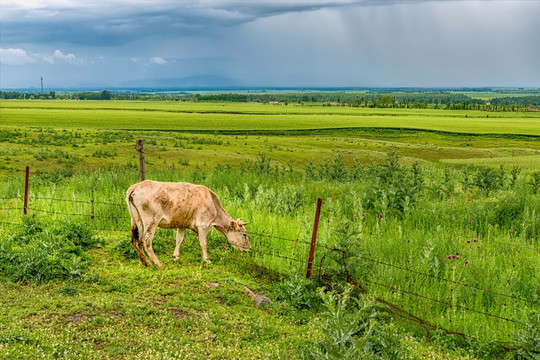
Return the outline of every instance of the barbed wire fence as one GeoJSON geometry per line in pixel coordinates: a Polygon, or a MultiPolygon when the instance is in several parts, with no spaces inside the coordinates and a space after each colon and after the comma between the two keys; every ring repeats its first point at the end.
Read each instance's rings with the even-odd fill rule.
{"type": "MultiPolygon", "coordinates": [[[[540,306],[539,302],[517,296],[479,287],[475,285],[438,276],[420,271],[362,254],[352,254],[346,250],[316,242],[316,231],[318,224],[317,216],[313,231],[312,241],[297,238],[293,239],[262,232],[249,232],[249,237],[257,241],[259,246],[252,248],[248,257],[270,270],[285,275],[297,274],[306,269],[306,277],[310,278],[312,265],[316,263],[312,254],[316,253],[319,261],[315,271],[320,281],[327,282],[339,279],[345,281],[389,308],[392,314],[406,321],[429,331],[440,330],[447,334],[459,335],[464,338],[475,339],[475,337],[453,329],[448,329],[411,312],[400,305],[378,296],[377,288],[387,289],[397,294],[440,305],[448,309],[453,309],[521,326],[526,325],[521,321],[479,310],[463,305],[431,297],[372,278],[359,278],[350,273],[350,266],[347,259],[352,258],[359,262],[367,262],[394,269],[416,276],[469,289],[472,291],[488,293],[498,298],[510,299],[535,306],[540,306]],[[280,251],[281,247],[269,246],[269,240],[289,244],[293,254],[280,251]],[[333,254],[337,254],[334,267],[325,266],[325,262],[333,254]],[[332,272],[336,267],[340,268],[338,272],[332,272]],[[310,254],[306,261],[308,250],[310,254]]],[[[27,183],[24,197],[18,196],[0,197],[0,201],[8,201],[9,204],[0,205],[0,225],[13,226],[21,225],[23,221],[11,221],[16,217],[33,212],[67,218],[72,217],[86,218],[97,222],[103,220],[124,221],[127,225],[130,215],[102,215],[100,211],[96,211],[96,206],[104,206],[116,213],[121,209],[127,209],[126,204],[107,201],[95,201],[94,190],[91,190],[91,200],[83,200],[49,197],[29,196],[27,183]],[[45,201],[49,205],[56,203],[81,204],[90,206],[90,212],[75,212],[59,211],[41,206],[45,201]],[[21,201],[23,206],[18,205],[21,201]]],[[[130,229],[105,228],[99,223],[91,228],[96,231],[125,233],[130,236],[130,229]]],[[[539,253],[538,249],[522,245],[499,242],[506,245],[539,253]]],[[[499,341],[500,346],[508,346],[507,342],[499,341]]],[[[316,210],[320,212],[320,201],[316,210]]]]}

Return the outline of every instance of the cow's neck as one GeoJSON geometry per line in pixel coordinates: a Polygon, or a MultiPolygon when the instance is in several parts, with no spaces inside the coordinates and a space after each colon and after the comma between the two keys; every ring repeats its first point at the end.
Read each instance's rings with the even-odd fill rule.
{"type": "Polygon", "coordinates": [[[218,210],[218,214],[216,216],[214,227],[224,235],[226,236],[227,229],[229,228],[231,221],[235,220],[223,209],[219,209],[221,210],[218,210]]]}

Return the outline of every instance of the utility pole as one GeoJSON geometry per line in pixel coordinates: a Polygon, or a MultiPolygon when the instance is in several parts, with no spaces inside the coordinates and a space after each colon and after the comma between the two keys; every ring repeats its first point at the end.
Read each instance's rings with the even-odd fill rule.
{"type": "Polygon", "coordinates": [[[43,94],[43,76],[41,76],[41,94],[43,94]]]}

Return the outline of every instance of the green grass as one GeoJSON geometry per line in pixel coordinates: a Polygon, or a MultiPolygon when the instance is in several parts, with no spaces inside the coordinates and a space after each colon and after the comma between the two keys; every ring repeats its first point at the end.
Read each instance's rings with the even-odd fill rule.
{"type": "Polygon", "coordinates": [[[138,166],[138,155],[134,148],[135,141],[139,138],[145,139],[149,175],[155,169],[185,170],[195,168],[205,170],[212,169],[218,164],[228,163],[237,166],[247,160],[255,160],[258,154],[263,152],[283,164],[291,163],[295,169],[303,169],[311,159],[318,163],[321,159],[332,158],[338,154],[342,155],[346,164],[350,166],[355,160],[365,164],[381,162],[387,152],[396,152],[409,163],[416,161],[449,161],[457,163],[463,159],[467,165],[484,158],[496,163],[499,158],[510,166],[520,166],[526,171],[533,171],[540,144],[536,139],[488,136],[455,135],[440,133],[375,129],[358,129],[354,131],[330,131],[317,134],[281,135],[215,135],[160,131],[132,131],[128,132],[86,129],[25,128],[10,126],[0,128],[0,176],[9,176],[10,171],[21,171],[27,164],[33,171],[49,170],[52,162],[55,168],[92,169],[114,166],[138,166]],[[512,164],[512,157],[521,160],[512,164]]]}
{"type": "Polygon", "coordinates": [[[0,357],[5,358],[25,358],[28,353],[38,357],[73,359],[134,358],[157,359],[204,359],[266,359],[269,353],[276,357],[290,358],[296,355],[295,343],[305,343],[316,334],[314,319],[305,319],[305,315],[281,315],[281,311],[288,311],[280,306],[268,309],[258,308],[244,292],[241,285],[246,285],[258,292],[269,292],[268,282],[231,268],[225,260],[220,261],[214,252],[214,264],[209,267],[201,264],[196,253],[184,253],[177,265],[165,260],[166,267],[161,271],[143,268],[138,259],[128,261],[115,258],[102,249],[93,252],[94,270],[75,282],[53,283],[41,286],[18,284],[0,285],[2,308],[0,338],[0,357]],[[207,286],[208,282],[218,282],[221,286],[216,289],[207,286]]]}
{"type": "Polygon", "coordinates": [[[513,166],[519,167],[525,170],[532,171],[537,171],[540,167],[540,156],[536,155],[532,156],[516,156],[514,157],[510,156],[506,157],[486,158],[455,159],[450,159],[442,160],[443,163],[455,166],[486,167],[499,168],[501,165],[509,168],[513,166]]]}
{"type": "Polygon", "coordinates": [[[133,129],[192,130],[216,131],[223,130],[300,130],[354,128],[397,128],[445,131],[478,134],[486,133],[507,134],[540,135],[540,113],[488,113],[476,111],[422,110],[398,109],[374,109],[339,107],[325,107],[318,105],[293,105],[289,106],[260,104],[214,103],[204,104],[185,102],[148,102],[54,101],[1,101],[0,109],[6,125],[19,126],[41,126],[61,128],[133,129]]]}
{"type": "Polygon", "coordinates": [[[469,92],[465,91],[459,91],[456,93],[460,93],[468,96],[474,99],[488,100],[490,99],[506,97],[516,97],[536,95],[539,93],[533,92],[519,91],[511,92],[513,91],[501,92],[494,92],[490,91],[480,92],[473,91],[469,92]]]}
{"type": "MultiPolygon", "coordinates": [[[[441,303],[448,303],[523,322],[539,300],[538,248],[540,201],[531,184],[540,145],[535,137],[511,136],[539,124],[535,113],[499,113],[461,112],[375,109],[373,114],[361,109],[314,106],[210,103],[2,101],[0,132],[0,198],[19,197],[0,201],[0,244],[7,254],[34,253],[12,239],[19,229],[4,223],[20,221],[25,165],[31,165],[30,212],[50,227],[67,217],[49,213],[91,214],[90,198],[94,188],[94,201],[122,204],[94,204],[95,220],[73,214],[70,220],[113,231],[98,231],[98,248],[83,251],[91,260],[80,276],[42,283],[13,282],[0,274],[0,358],[24,358],[28,352],[46,357],[83,358],[298,358],[298,349],[321,340],[320,311],[295,309],[293,302],[278,299],[270,308],[257,308],[241,289],[243,284],[275,300],[274,285],[286,275],[304,274],[308,249],[305,244],[255,235],[262,232],[289,239],[310,240],[316,196],[323,198],[318,243],[347,250],[346,262],[348,273],[368,290],[369,296],[393,303],[431,323],[472,336],[470,342],[428,332],[394,318],[391,323],[410,359],[439,358],[497,358],[503,355],[490,341],[512,342],[523,326],[441,303]],[[234,252],[217,232],[210,233],[210,266],[203,264],[195,235],[188,232],[179,264],[172,263],[173,231],[158,230],[155,248],[165,266],[163,270],[143,268],[130,247],[128,211],[123,205],[126,188],[138,181],[138,156],[133,146],[138,137],[144,137],[148,177],[157,180],[202,183],[216,191],[230,215],[250,220],[252,249],[270,254],[234,252]],[[414,124],[440,122],[450,133],[369,128],[313,130],[338,121],[362,123],[378,119],[414,124]],[[182,129],[190,123],[193,130],[246,129],[257,131],[300,128],[304,121],[310,125],[304,133],[241,134],[186,133],[179,131],[139,131],[143,127],[182,129]],[[372,261],[367,258],[492,291],[487,292],[442,281],[372,261]],[[130,116],[139,130],[115,131],[130,116]],[[501,135],[474,134],[475,125],[490,131],[501,135]],[[391,151],[401,155],[400,163],[392,163],[391,151]],[[208,281],[222,284],[218,289],[209,288],[208,281]],[[449,255],[460,255],[460,260],[443,260],[449,255]],[[512,127],[514,121],[533,125],[512,127]],[[501,297],[491,292],[509,294],[515,298],[501,297]],[[103,106],[126,108],[106,110],[103,106]],[[57,202],[48,198],[74,200],[57,202]],[[271,254],[297,259],[292,261],[271,254]]],[[[343,272],[342,257],[318,247],[315,259],[315,275],[343,272]]],[[[35,246],[41,238],[34,236],[29,242],[35,246]]]]}
{"type": "MultiPolygon", "coordinates": [[[[96,203],[95,215],[123,217],[114,221],[97,217],[90,225],[118,232],[99,231],[102,247],[90,251],[92,264],[88,271],[74,281],[54,282],[41,285],[3,283],[1,323],[10,324],[0,331],[0,353],[16,358],[29,351],[52,356],[98,358],[123,356],[152,358],[187,357],[236,358],[297,357],[296,347],[318,339],[318,312],[298,312],[279,301],[269,309],[258,309],[242,291],[241,284],[270,296],[275,277],[259,272],[265,268],[291,275],[304,273],[308,249],[305,245],[252,235],[251,239],[254,250],[300,259],[294,262],[262,254],[241,254],[230,249],[219,234],[211,232],[209,252],[213,265],[202,265],[196,237],[190,231],[182,248],[180,264],[173,264],[171,257],[174,240],[173,231],[158,230],[156,249],[165,266],[163,270],[142,268],[138,259],[124,256],[118,246],[129,248],[129,227],[126,208],[96,203]],[[207,286],[207,282],[218,282],[222,286],[216,290],[207,286]]],[[[423,198],[403,215],[379,200],[372,209],[363,194],[369,194],[374,174],[368,172],[357,181],[301,181],[298,173],[271,175],[226,170],[207,173],[173,172],[173,181],[203,182],[216,191],[230,214],[251,221],[250,232],[264,232],[291,239],[309,240],[316,195],[324,198],[318,242],[417,271],[538,302],[540,275],[535,267],[538,243],[527,235],[537,227],[539,207],[538,197],[527,195],[526,177],[512,190],[500,190],[488,196],[473,185],[473,195],[458,183],[461,172],[455,173],[450,197],[439,195],[437,184],[443,180],[443,170],[425,164],[424,170],[426,185],[423,198]],[[481,249],[470,248],[466,241],[479,237],[481,249]],[[461,260],[442,261],[447,254],[461,255],[461,260]]],[[[487,340],[511,341],[518,327],[514,324],[459,309],[453,309],[400,292],[401,289],[437,300],[520,321],[526,321],[526,314],[535,307],[524,302],[419,276],[352,256],[348,261],[349,272],[374,296],[396,304],[424,319],[449,329],[487,340]],[[390,289],[366,281],[389,285],[390,289]]],[[[31,176],[31,213],[46,222],[54,223],[66,216],[39,213],[35,209],[65,213],[90,214],[90,204],[40,200],[35,197],[89,201],[92,187],[96,202],[122,203],[125,191],[130,184],[137,181],[137,169],[119,169],[110,171],[76,173],[71,177],[31,176]]],[[[426,352],[438,357],[448,350],[451,358],[459,358],[459,347],[439,348],[421,337],[402,337],[422,349],[409,358],[423,358],[426,352]]],[[[21,206],[20,199],[1,202],[3,221],[17,221],[21,211],[8,209],[21,206]]],[[[14,178],[1,184],[0,198],[21,193],[22,179],[14,178]]],[[[330,253],[324,257],[324,272],[340,271],[339,258],[330,253]]],[[[315,260],[316,275],[325,251],[318,248],[315,260]]],[[[169,180],[170,171],[154,172],[154,179],[169,180]]],[[[9,237],[14,229],[4,225],[3,238],[9,237]]],[[[90,223],[88,218],[73,216],[74,220],[90,223]]],[[[409,329],[397,327],[405,335],[409,329]]]]}

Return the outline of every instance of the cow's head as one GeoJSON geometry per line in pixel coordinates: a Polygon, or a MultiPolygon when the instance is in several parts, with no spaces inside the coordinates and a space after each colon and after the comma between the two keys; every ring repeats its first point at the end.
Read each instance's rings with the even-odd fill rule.
{"type": "Polygon", "coordinates": [[[232,220],[229,225],[226,232],[226,236],[229,242],[233,247],[242,251],[248,251],[251,247],[245,227],[243,226],[248,223],[243,223],[240,218],[236,221],[232,220]]]}

